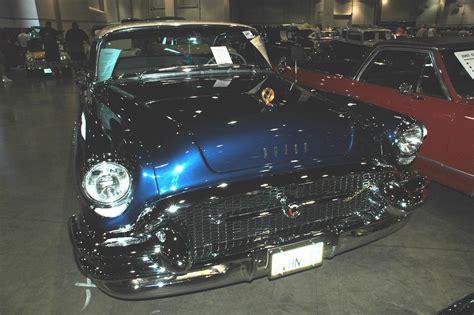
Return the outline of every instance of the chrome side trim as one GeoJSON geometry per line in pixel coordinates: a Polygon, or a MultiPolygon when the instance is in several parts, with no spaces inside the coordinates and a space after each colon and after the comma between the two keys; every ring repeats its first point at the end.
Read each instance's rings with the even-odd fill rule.
{"type": "Polygon", "coordinates": [[[107,26],[101,29],[97,35],[98,38],[101,39],[105,36],[111,33],[124,30],[128,31],[138,29],[157,27],[169,27],[192,26],[210,26],[208,25],[217,26],[244,27],[250,29],[254,29],[253,27],[246,25],[237,23],[225,22],[192,21],[187,20],[179,21],[170,20],[166,21],[157,21],[149,20],[147,21],[141,21],[125,23],[115,24],[107,26]]]}
{"type": "Polygon", "coordinates": [[[424,156],[418,155],[418,158],[433,164],[440,168],[446,169],[448,171],[452,173],[466,177],[471,180],[474,180],[474,174],[471,174],[455,168],[449,166],[442,163],[441,162],[430,159],[424,156]]]}

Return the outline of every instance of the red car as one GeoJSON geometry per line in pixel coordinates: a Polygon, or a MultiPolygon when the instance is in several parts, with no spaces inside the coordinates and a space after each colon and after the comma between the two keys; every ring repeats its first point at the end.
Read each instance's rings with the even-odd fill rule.
{"type": "MultiPolygon", "coordinates": [[[[468,38],[452,37],[454,38],[428,38],[385,41],[376,45],[351,75],[344,75],[298,68],[298,83],[309,88],[345,95],[412,116],[423,122],[428,130],[428,135],[421,150],[417,164],[418,168],[432,179],[461,191],[472,196],[474,195],[474,37],[468,38]]],[[[289,79],[293,79],[295,75],[292,70],[286,69],[285,76],[289,79]]],[[[340,62],[334,68],[343,69],[340,62]]],[[[332,68],[327,63],[324,71],[332,68]]]]}

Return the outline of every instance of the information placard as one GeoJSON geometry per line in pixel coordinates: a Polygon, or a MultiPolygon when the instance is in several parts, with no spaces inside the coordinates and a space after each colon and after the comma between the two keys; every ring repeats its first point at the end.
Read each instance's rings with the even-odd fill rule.
{"type": "Polygon", "coordinates": [[[226,46],[215,46],[210,48],[214,56],[215,60],[218,65],[225,64],[233,64],[233,63],[228,50],[226,46]]]}
{"type": "Polygon", "coordinates": [[[456,52],[454,53],[457,58],[462,65],[473,80],[474,80],[474,50],[468,50],[470,51],[466,51],[456,52]]]}

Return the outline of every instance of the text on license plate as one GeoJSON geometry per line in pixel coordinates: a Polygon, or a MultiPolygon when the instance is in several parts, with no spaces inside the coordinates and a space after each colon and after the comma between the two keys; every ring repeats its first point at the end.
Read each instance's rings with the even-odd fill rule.
{"type": "Polygon", "coordinates": [[[317,266],[322,263],[323,257],[323,250],[324,246],[323,242],[306,242],[299,245],[293,245],[270,250],[270,256],[269,254],[270,264],[270,271],[269,275],[270,279],[277,278],[292,273],[317,266]]]}

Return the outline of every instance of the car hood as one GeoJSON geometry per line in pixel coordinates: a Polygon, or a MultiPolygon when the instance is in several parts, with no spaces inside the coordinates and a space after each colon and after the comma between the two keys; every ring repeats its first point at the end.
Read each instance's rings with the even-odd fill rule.
{"type": "Polygon", "coordinates": [[[221,78],[193,77],[187,80],[166,80],[142,82],[136,81],[121,82],[107,85],[108,94],[114,94],[115,104],[120,99],[127,99],[131,102],[125,112],[123,107],[116,109],[128,126],[135,138],[134,142],[139,142],[141,147],[157,149],[151,155],[156,155],[155,164],[162,163],[164,154],[168,155],[188,148],[189,140],[197,148],[209,168],[216,172],[229,172],[252,168],[272,167],[282,164],[298,166],[302,163],[317,163],[325,159],[361,153],[353,148],[356,132],[353,117],[341,111],[330,100],[324,100],[271,74],[266,73],[252,75],[221,78]],[[266,105],[262,98],[262,89],[272,89],[276,94],[272,105],[266,105]],[[167,152],[163,154],[163,148],[168,148],[167,152]]]}

